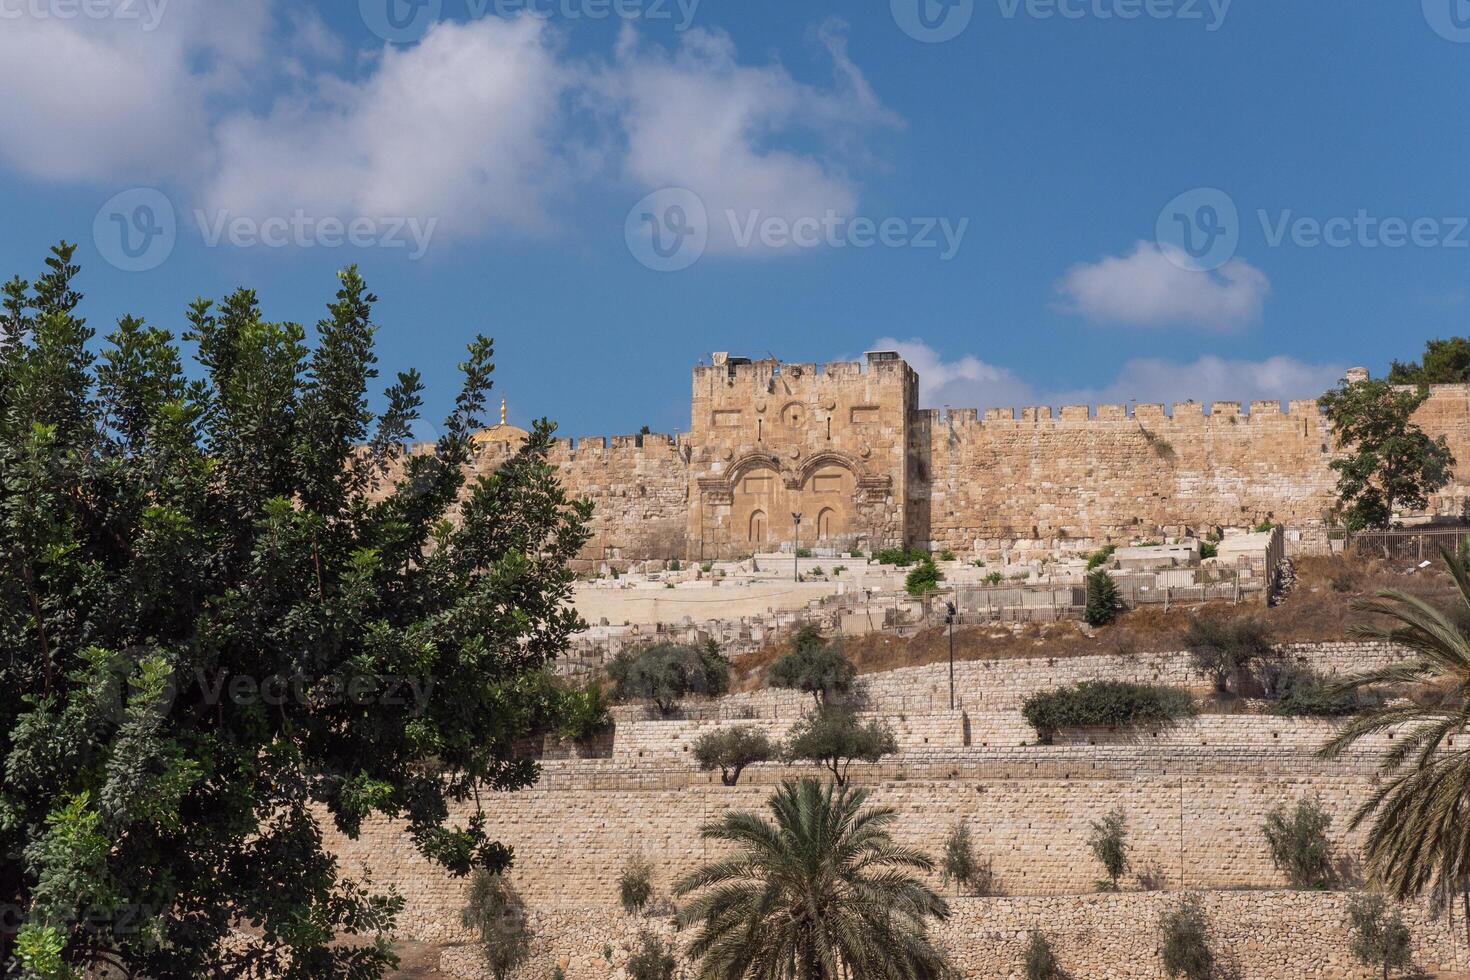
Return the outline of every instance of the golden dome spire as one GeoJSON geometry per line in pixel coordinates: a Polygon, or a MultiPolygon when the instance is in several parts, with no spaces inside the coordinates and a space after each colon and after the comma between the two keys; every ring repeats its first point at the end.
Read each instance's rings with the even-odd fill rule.
{"type": "Polygon", "coordinates": [[[507,425],[507,403],[505,398],[503,397],[501,402],[500,417],[500,425],[507,425]]]}

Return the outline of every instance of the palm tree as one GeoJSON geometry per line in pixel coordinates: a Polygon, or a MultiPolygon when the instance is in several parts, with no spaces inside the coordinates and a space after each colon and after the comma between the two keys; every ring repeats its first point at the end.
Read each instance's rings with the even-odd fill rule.
{"type": "MultiPolygon", "coordinates": [[[[1470,750],[1447,747],[1447,740],[1470,729],[1470,637],[1450,612],[1394,589],[1356,604],[1357,609],[1388,618],[1389,627],[1356,626],[1350,631],[1355,636],[1389,641],[1414,653],[1410,659],[1351,677],[1336,688],[1344,693],[1387,684],[1407,689],[1408,697],[1360,713],[1320,751],[1323,758],[1335,758],[1363,737],[1395,728],[1394,746],[1382,758],[1383,783],[1353,816],[1352,829],[1372,820],[1364,848],[1364,865],[1368,874],[1401,900],[1427,892],[1441,908],[1459,895],[1463,899],[1470,938],[1470,750]]],[[[1470,612],[1470,565],[1445,549],[1443,556],[1466,610],[1470,612]]]]}
{"type": "Polygon", "coordinates": [[[932,872],[936,865],[925,853],[895,844],[887,829],[898,817],[889,807],[866,807],[867,790],[841,787],[808,778],[784,783],[768,802],[775,824],[756,813],[733,811],[701,831],[704,838],[736,845],[736,855],[707,865],[675,884],[677,896],[700,892],[679,914],[680,924],[701,926],[688,953],[700,961],[699,980],[927,980],[953,975],[947,957],[928,935],[929,920],[949,917],[948,903],[910,872],[932,872]]]}

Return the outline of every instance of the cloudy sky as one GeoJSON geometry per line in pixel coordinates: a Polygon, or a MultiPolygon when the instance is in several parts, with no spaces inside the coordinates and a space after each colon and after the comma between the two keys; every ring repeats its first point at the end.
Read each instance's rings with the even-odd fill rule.
{"type": "Polygon", "coordinates": [[[87,314],[100,327],[129,312],[177,330],[190,299],[253,285],[273,317],[314,323],[334,288],[333,270],[358,262],[378,295],[382,367],[423,369],[437,409],[448,407],[462,345],[477,331],[498,338],[498,382],[519,422],[545,413],[573,435],[687,428],[687,369],[713,350],[818,362],[875,346],[896,346],[922,371],[927,404],[975,407],[1073,402],[1312,398],[1357,363],[1381,372],[1391,358],[1415,356],[1426,338],[1466,332],[1470,199],[1463,177],[1470,134],[1458,96],[1470,79],[1470,32],[1451,16],[1453,0],[1374,4],[1321,0],[887,0],[348,0],[315,6],[251,0],[0,0],[0,275],[34,276],[50,242],[78,241],[87,314]]]}

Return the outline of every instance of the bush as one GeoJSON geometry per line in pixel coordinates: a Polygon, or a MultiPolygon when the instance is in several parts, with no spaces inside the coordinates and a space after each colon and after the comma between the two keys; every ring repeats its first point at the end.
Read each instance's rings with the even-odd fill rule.
{"type": "Polygon", "coordinates": [[[639,948],[629,959],[626,970],[629,980],[673,980],[676,968],[676,960],[671,950],[656,933],[648,929],[640,931],[639,948]]]}
{"type": "Polygon", "coordinates": [[[956,553],[952,550],[946,549],[940,552],[938,560],[946,562],[953,562],[957,560],[956,553]]]}
{"type": "Polygon", "coordinates": [[[1360,707],[1357,693],[1351,690],[1337,690],[1331,682],[1308,670],[1300,669],[1286,673],[1279,685],[1279,697],[1273,706],[1273,712],[1282,716],[1328,718],[1343,717],[1357,713],[1360,707]]]}
{"type": "Polygon", "coordinates": [[[1392,970],[1403,970],[1412,967],[1411,934],[1398,911],[1389,909],[1383,896],[1378,894],[1354,896],[1349,906],[1348,919],[1353,935],[1350,947],[1355,957],[1364,965],[1370,967],[1381,967],[1386,980],[1392,970]]]}
{"type": "Polygon", "coordinates": [[[638,914],[646,907],[653,897],[652,866],[640,851],[631,855],[623,867],[618,880],[618,887],[620,904],[628,914],[638,914]]]}
{"type": "Polygon", "coordinates": [[[987,574],[984,580],[986,584],[994,586],[1000,584],[1004,581],[1004,577],[1002,573],[997,571],[987,574]]]}
{"type": "Polygon", "coordinates": [[[1331,847],[1326,832],[1333,820],[1323,809],[1318,798],[1303,798],[1290,810],[1284,805],[1276,807],[1267,817],[1262,829],[1272,855],[1274,865],[1286,874],[1293,887],[1301,889],[1326,889],[1332,880],[1331,847]]]}
{"type": "Polygon", "coordinates": [[[932,560],[926,558],[907,575],[905,582],[906,591],[912,596],[920,597],[936,591],[939,583],[944,578],[943,574],[932,560]]]}
{"type": "Polygon", "coordinates": [[[1112,623],[1123,610],[1125,606],[1117,585],[1112,576],[1105,569],[1097,569],[1086,577],[1086,602],[1084,612],[1084,620],[1093,627],[1100,627],[1112,623]]]}
{"type": "Polygon", "coordinates": [[[718,696],[729,689],[730,665],[717,650],[709,647],[700,648],[670,643],[659,643],[634,651],[622,651],[608,664],[608,673],[614,683],[614,697],[620,701],[643,699],[652,701],[665,716],[672,714],[679,700],[690,695],[718,696]]]}
{"type": "Polygon", "coordinates": [[[1026,980],[1057,980],[1061,975],[1060,968],[1049,942],[1040,930],[1031,930],[1024,965],[1024,973],[1026,980]]]}
{"type": "Polygon", "coordinates": [[[461,919],[464,926],[474,931],[478,938],[492,975],[498,980],[502,980],[529,957],[531,934],[523,901],[503,876],[479,870],[472,877],[461,919]]]}
{"type": "Polygon", "coordinates": [[[989,863],[982,866],[974,856],[972,838],[966,822],[962,818],[951,830],[944,840],[941,864],[942,882],[946,887],[953,881],[961,893],[967,892],[973,896],[983,897],[991,894],[993,886],[993,873],[989,863]]]}
{"type": "Polygon", "coordinates": [[[1214,970],[1214,956],[1209,946],[1209,928],[1208,919],[1197,897],[1190,895],[1182,898],[1177,905],[1164,911],[1160,923],[1163,941],[1162,956],[1166,973],[1172,978],[1182,976],[1190,980],[1208,980],[1214,970]]]}
{"type": "Polygon", "coordinates": [[[772,760],[777,754],[777,750],[763,731],[747,726],[708,731],[695,742],[693,749],[695,757],[702,771],[720,770],[724,786],[735,786],[744,768],[752,764],[772,760]]]}
{"type": "Polygon", "coordinates": [[[796,558],[808,558],[812,557],[812,552],[810,548],[804,547],[799,547],[796,552],[796,558]]]}
{"type": "Polygon", "coordinates": [[[1129,865],[1125,814],[1119,809],[1115,809],[1101,819],[1091,824],[1092,832],[1088,841],[1089,848],[1103,867],[1109,879],[1098,882],[1098,891],[1119,891],[1119,882],[1129,865]]]}
{"type": "Polygon", "coordinates": [[[1163,725],[1198,712],[1188,691],[1174,688],[1140,685],[1123,682],[1082,682],[1074,687],[1034,694],[1023,704],[1023,715],[1036,731],[1043,742],[1049,742],[1061,729],[1088,727],[1115,727],[1137,725],[1163,725]]]}
{"type": "Polygon", "coordinates": [[[875,553],[875,558],[880,565],[894,565],[900,567],[906,567],[915,563],[924,561],[929,558],[928,553],[920,549],[904,548],[884,549],[875,553]]]}
{"type": "Polygon", "coordinates": [[[812,695],[818,707],[847,695],[853,690],[856,674],[855,668],[843,655],[838,645],[825,641],[815,626],[804,626],[793,638],[791,652],[775,662],[769,670],[770,681],[775,687],[802,691],[812,695]]]}
{"type": "Polygon", "coordinates": [[[1090,572],[1096,570],[1110,561],[1117,550],[1117,545],[1107,545],[1097,551],[1092,553],[1088,556],[1087,569],[1090,572]]]}
{"type": "Polygon", "coordinates": [[[560,696],[558,734],[562,739],[578,743],[584,743],[593,740],[610,729],[612,722],[602,689],[597,684],[589,684],[584,687],[564,690],[560,696]]]}
{"type": "Polygon", "coordinates": [[[1218,693],[1230,692],[1232,681],[1238,694],[1245,676],[1255,667],[1278,658],[1267,623],[1254,617],[1224,618],[1216,616],[1192,617],[1183,641],[1195,667],[1211,677],[1218,693]]]}
{"type": "Polygon", "coordinates": [[[1200,553],[1201,559],[1210,559],[1217,558],[1219,553],[1218,543],[1210,541],[1203,541],[1200,546],[1200,553]]]}
{"type": "Polygon", "coordinates": [[[845,787],[848,769],[852,761],[876,762],[883,756],[897,752],[896,740],[891,730],[875,720],[862,725],[850,707],[841,705],[829,705],[805,716],[793,727],[785,750],[786,761],[808,761],[821,765],[831,771],[838,785],[845,787]]]}

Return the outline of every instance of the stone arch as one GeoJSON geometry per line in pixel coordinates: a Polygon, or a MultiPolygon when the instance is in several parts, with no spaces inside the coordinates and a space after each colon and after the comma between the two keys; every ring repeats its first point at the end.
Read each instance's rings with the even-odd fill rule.
{"type": "Polygon", "coordinates": [[[751,512],[748,525],[748,542],[755,545],[763,544],[767,539],[769,524],[766,512],[758,508],[751,512]]]}
{"type": "Polygon", "coordinates": [[[812,455],[802,462],[796,474],[796,480],[799,486],[806,486],[814,475],[820,470],[835,467],[841,467],[850,471],[855,479],[860,479],[864,476],[863,468],[857,460],[847,454],[835,451],[823,451],[812,455]]]}
{"type": "Polygon", "coordinates": [[[835,509],[830,507],[825,507],[818,513],[816,524],[818,541],[826,541],[836,537],[839,533],[837,525],[838,515],[835,509]]]}

